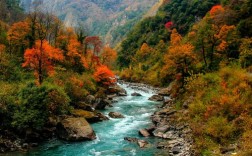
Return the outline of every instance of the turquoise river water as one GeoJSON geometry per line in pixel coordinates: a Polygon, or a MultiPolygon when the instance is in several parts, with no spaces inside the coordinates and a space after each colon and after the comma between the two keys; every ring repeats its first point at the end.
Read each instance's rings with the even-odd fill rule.
{"type": "Polygon", "coordinates": [[[128,96],[124,97],[119,97],[115,100],[119,101],[113,104],[114,107],[109,108],[102,112],[106,115],[110,112],[119,112],[126,117],[122,119],[114,119],[110,118],[110,120],[97,123],[91,125],[93,128],[97,136],[97,139],[93,141],[73,143],[70,143],[57,140],[57,139],[47,142],[39,147],[28,152],[22,153],[9,153],[4,156],[13,156],[11,155],[20,156],[145,156],[164,155],[162,154],[158,154],[160,151],[156,149],[155,145],[161,140],[153,137],[147,138],[142,137],[137,133],[140,129],[149,127],[151,124],[150,116],[155,112],[159,103],[149,101],[148,98],[153,95],[153,91],[149,90],[149,93],[137,90],[135,90],[124,84],[123,83],[122,87],[126,89],[128,96]],[[131,143],[124,140],[124,137],[134,137],[146,140],[152,144],[149,148],[142,149],[135,143],[131,143]],[[138,92],[144,96],[138,97],[134,97],[130,95],[134,92],[138,92]]]}

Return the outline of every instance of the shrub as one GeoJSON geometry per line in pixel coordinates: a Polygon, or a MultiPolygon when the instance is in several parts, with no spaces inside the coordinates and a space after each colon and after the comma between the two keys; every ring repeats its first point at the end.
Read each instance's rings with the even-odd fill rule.
{"type": "Polygon", "coordinates": [[[186,94],[183,95],[183,101],[187,100],[191,96],[195,98],[189,104],[189,121],[195,137],[195,145],[200,155],[210,151],[210,153],[220,145],[227,145],[232,143],[236,140],[241,140],[242,144],[240,145],[245,149],[249,149],[251,140],[251,130],[252,120],[248,120],[252,117],[251,105],[252,101],[251,95],[252,93],[252,78],[246,70],[240,68],[239,65],[234,64],[227,67],[221,68],[220,71],[206,74],[194,75],[186,79],[186,94]]]}
{"type": "Polygon", "coordinates": [[[133,74],[133,70],[129,68],[125,68],[127,69],[122,70],[120,74],[120,78],[124,79],[125,80],[130,81],[133,74]]]}
{"type": "Polygon", "coordinates": [[[69,104],[69,97],[59,88],[55,86],[52,86],[48,84],[45,84],[41,86],[37,86],[33,83],[30,83],[20,91],[19,96],[19,105],[17,111],[14,113],[12,125],[17,128],[21,130],[28,128],[39,129],[40,129],[45,125],[48,120],[48,117],[54,115],[58,115],[62,114],[67,113],[70,108],[68,104],[69,104]]]}
{"type": "Polygon", "coordinates": [[[1,124],[0,125],[2,127],[8,127],[11,125],[12,117],[13,116],[16,105],[18,91],[19,89],[17,84],[11,84],[4,82],[0,82],[0,117],[1,124]]]}
{"type": "Polygon", "coordinates": [[[66,71],[68,72],[63,71],[59,71],[55,76],[48,79],[46,80],[61,86],[70,98],[72,103],[76,103],[85,99],[85,97],[89,94],[93,94],[95,93],[97,89],[97,85],[93,78],[93,75],[87,72],[86,72],[82,74],[75,73],[70,70],[66,71]]]}
{"type": "Polygon", "coordinates": [[[215,138],[218,143],[225,143],[227,139],[233,138],[232,137],[233,133],[235,129],[232,124],[233,123],[227,122],[229,121],[226,118],[222,117],[213,116],[215,117],[210,118],[207,123],[206,126],[205,133],[215,138]]]}
{"type": "Polygon", "coordinates": [[[74,75],[76,76],[72,76],[67,79],[64,86],[65,90],[67,94],[70,98],[72,103],[74,103],[84,100],[87,95],[89,94],[88,90],[84,88],[84,82],[77,76],[79,75],[74,75]]]}

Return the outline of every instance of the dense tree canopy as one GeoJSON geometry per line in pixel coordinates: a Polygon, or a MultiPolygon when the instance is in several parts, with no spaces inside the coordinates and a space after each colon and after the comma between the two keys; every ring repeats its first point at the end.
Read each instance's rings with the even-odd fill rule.
{"type": "Polygon", "coordinates": [[[169,84],[170,95],[174,101],[174,108],[186,112],[181,115],[182,121],[186,121],[189,124],[193,134],[195,155],[222,155],[226,151],[220,150],[239,142],[239,147],[233,150],[239,155],[251,155],[251,134],[252,117],[251,106],[252,100],[249,95],[252,93],[251,82],[252,63],[251,52],[251,7],[252,1],[243,0],[239,1],[226,0],[180,1],[175,0],[173,1],[167,1],[160,9],[155,17],[146,19],[139,23],[122,43],[119,53],[118,64],[122,68],[121,77],[129,81],[138,82],[143,82],[160,86],[166,86],[169,84]]]}

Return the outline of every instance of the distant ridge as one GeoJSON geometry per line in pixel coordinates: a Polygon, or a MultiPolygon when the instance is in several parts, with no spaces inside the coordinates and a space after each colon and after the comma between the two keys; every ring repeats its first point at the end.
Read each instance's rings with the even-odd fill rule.
{"type": "Polygon", "coordinates": [[[159,0],[101,0],[39,0],[21,0],[21,5],[27,12],[32,10],[34,4],[43,11],[47,11],[55,13],[60,19],[62,19],[67,26],[76,26],[80,25],[87,29],[88,32],[90,32],[90,35],[98,34],[104,38],[105,42],[113,45],[121,40],[124,35],[134,26],[136,22],[140,20],[147,11],[154,6],[155,9],[151,9],[148,14],[150,15],[155,13],[158,4],[160,3],[159,0]]]}

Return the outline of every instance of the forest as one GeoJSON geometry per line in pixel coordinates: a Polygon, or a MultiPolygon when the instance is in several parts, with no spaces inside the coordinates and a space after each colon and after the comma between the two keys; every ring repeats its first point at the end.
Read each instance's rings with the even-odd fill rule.
{"type": "Polygon", "coordinates": [[[252,37],[252,0],[235,1],[231,0],[206,0],[202,1],[194,0],[168,0],[163,5],[155,17],[147,18],[136,25],[131,31],[122,43],[118,55],[118,61],[121,71],[120,76],[124,79],[135,82],[144,82],[156,86],[171,86],[170,96],[174,99],[174,107],[178,110],[185,109],[189,111],[183,117],[183,121],[189,123],[193,133],[196,155],[219,155],[219,146],[224,147],[228,147],[232,144],[238,144],[240,151],[238,155],[252,155],[252,139],[252,101],[251,97],[252,89],[252,37]]]}
{"type": "MultiPolygon", "coordinates": [[[[30,13],[24,13],[17,0],[0,0],[0,7],[0,25],[0,114],[1,126],[0,131],[3,135],[7,130],[20,135],[26,135],[29,130],[40,132],[48,125],[50,119],[60,116],[82,113],[77,111],[82,105],[88,95],[92,95],[103,98],[110,87],[116,83],[115,73],[122,79],[129,82],[136,82],[158,87],[171,87],[169,94],[177,111],[186,110],[185,114],[180,114],[179,120],[189,124],[193,137],[193,148],[196,155],[221,155],[225,153],[220,148],[229,149],[232,144],[239,148],[234,155],[252,156],[252,10],[252,0],[165,0],[155,17],[147,17],[134,26],[117,48],[118,53],[112,48],[104,44],[99,36],[88,36],[86,31],[81,27],[65,27],[62,21],[54,15],[36,10],[30,13]]],[[[4,139],[0,138],[0,143],[4,139]]]]}
{"type": "Polygon", "coordinates": [[[0,142],[4,141],[5,137],[9,137],[9,133],[14,133],[21,136],[28,135],[27,131],[35,131],[39,133],[47,127],[51,119],[60,116],[69,115],[74,113],[74,108],[79,108],[85,96],[98,94],[97,97],[102,97],[105,91],[108,87],[116,82],[115,77],[111,69],[115,62],[117,55],[116,51],[103,44],[99,36],[87,36],[85,31],[81,27],[77,28],[65,27],[62,21],[55,16],[49,13],[40,12],[39,10],[26,14],[19,6],[18,0],[1,0],[0,10],[5,10],[0,12],[0,110],[0,127],[1,137],[0,142]]]}

